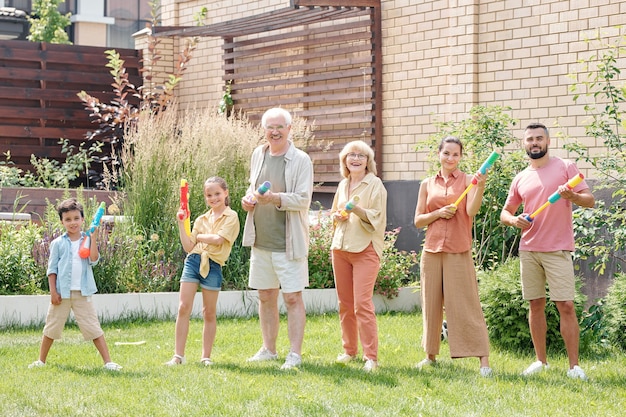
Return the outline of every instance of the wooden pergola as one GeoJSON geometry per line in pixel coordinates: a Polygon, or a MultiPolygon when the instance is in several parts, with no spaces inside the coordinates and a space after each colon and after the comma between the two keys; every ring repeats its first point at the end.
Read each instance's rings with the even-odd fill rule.
{"type": "Polygon", "coordinates": [[[381,11],[380,0],[291,0],[289,7],[252,16],[204,26],[184,27],[154,27],[154,36],[219,37],[223,39],[223,72],[224,89],[229,83],[236,110],[243,110],[250,120],[257,121],[267,108],[275,106],[284,107],[314,126],[315,141],[307,150],[315,163],[315,181],[322,185],[318,190],[333,191],[340,178],[338,171],[337,152],[349,141],[360,139],[372,146],[376,154],[378,175],[382,177],[382,82],[381,11]]]}

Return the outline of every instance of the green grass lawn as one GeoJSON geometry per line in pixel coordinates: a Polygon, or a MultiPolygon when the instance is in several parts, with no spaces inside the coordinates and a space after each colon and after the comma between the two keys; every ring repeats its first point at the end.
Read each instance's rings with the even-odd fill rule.
{"type": "MultiPolygon", "coordinates": [[[[42,329],[11,329],[0,332],[0,415],[6,416],[396,416],[622,416],[626,407],[626,359],[623,353],[612,353],[597,357],[582,357],[582,365],[590,379],[589,383],[566,378],[567,362],[565,356],[550,356],[551,370],[527,379],[519,374],[533,359],[532,352],[522,355],[494,350],[490,358],[495,377],[486,379],[479,376],[477,358],[451,360],[444,342],[439,365],[420,373],[413,366],[425,356],[420,348],[421,316],[416,314],[385,314],[379,316],[380,368],[376,373],[364,374],[361,361],[344,366],[334,364],[334,359],[341,350],[338,316],[333,314],[308,317],[303,354],[304,364],[296,371],[279,371],[282,361],[248,364],[245,359],[255,353],[261,343],[258,319],[220,319],[213,356],[214,366],[206,368],[199,364],[202,322],[193,319],[186,353],[187,365],[169,368],[161,365],[173,355],[174,321],[147,322],[143,320],[105,324],[104,328],[113,360],[125,367],[120,373],[105,371],[93,343],[83,341],[76,326],[67,326],[63,339],[54,343],[45,368],[27,369],[28,364],[37,359],[42,329]],[[146,342],[140,345],[119,345],[115,342],[146,342]]],[[[279,341],[279,355],[282,360],[287,353],[286,322],[282,317],[279,341]]]]}

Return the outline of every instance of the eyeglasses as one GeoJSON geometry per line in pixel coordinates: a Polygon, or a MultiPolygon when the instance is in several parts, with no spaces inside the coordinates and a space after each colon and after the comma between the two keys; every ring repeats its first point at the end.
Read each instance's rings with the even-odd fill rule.
{"type": "Polygon", "coordinates": [[[354,159],[364,160],[367,159],[367,155],[362,154],[358,153],[359,154],[352,152],[347,154],[347,158],[354,159]]]}
{"type": "Polygon", "coordinates": [[[285,128],[285,126],[281,125],[276,125],[274,126],[266,126],[265,129],[266,130],[268,131],[281,130],[285,128]]]}

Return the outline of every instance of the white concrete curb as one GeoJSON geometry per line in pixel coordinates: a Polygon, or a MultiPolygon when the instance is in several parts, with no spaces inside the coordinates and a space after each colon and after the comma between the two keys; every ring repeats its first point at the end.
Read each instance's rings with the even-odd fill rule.
{"type": "MultiPolygon", "coordinates": [[[[178,292],[162,293],[97,294],[92,297],[101,321],[110,321],[122,318],[143,317],[176,318],[178,304],[178,292]]],[[[31,296],[0,296],[0,328],[12,325],[41,325],[45,320],[50,299],[48,295],[35,295],[31,296]]],[[[248,317],[257,315],[258,303],[258,293],[254,291],[222,291],[219,296],[217,308],[218,316],[225,317],[248,317]]],[[[392,311],[410,312],[420,308],[420,293],[416,288],[402,288],[398,297],[391,300],[375,295],[374,300],[377,313],[392,311]]],[[[314,314],[337,312],[337,298],[335,289],[308,289],[303,292],[303,296],[307,313],[314,314]]],[[[199,292],[194,300],[193,317],[200,317],[202,308],[201,294],[199,292]]],[[[280,308],[284,312],[282,297],[278,297],[280,308]]]]}

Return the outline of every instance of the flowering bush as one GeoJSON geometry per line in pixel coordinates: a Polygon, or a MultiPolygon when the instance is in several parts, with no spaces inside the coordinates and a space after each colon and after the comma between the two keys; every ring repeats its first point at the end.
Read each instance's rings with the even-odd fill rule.
{"type": "Polygon", "coordinates": [[[417,255],[416,251],[400,251],[395,246],[396,241],[401,229],[401,227],[385,232],[385,241],[381,263],[381,268],[379,272],[377,281],[375,285],[374,292],[388,298],[393,298],[397,296],[399,292],[399,288],[417,281],[417,272],[414,267],[418,264],[417,255]]]}
{"type": "Polygon", "coordinates": [[[330,248],[332,239],[332,222],[328,211],[319,210],[310,220],[310,229],[309,236],[310,238],[308,263],[309,267],[309,288],[334,288],[334,277],[333,273],[330,248]]]}
{"type": "MultiPolygon", "coordinates": [[[[397,228],[390,231],[385,232],[385,241],[379,274],[374,289],[374,294],[379,294],[387,298],[393,298],[397,296],[401,287],[417,281],[417,273],[414,267],[418,264],[416,252],[400,251],[394,246],[401,228],[397,228]]],[[[328,211],[321,211],[312,219],[310,229],[309,266],[309,274],[310,288],[334,288],[334,283],[330,248],[332,239],[333,227],[328,211]]]]}

